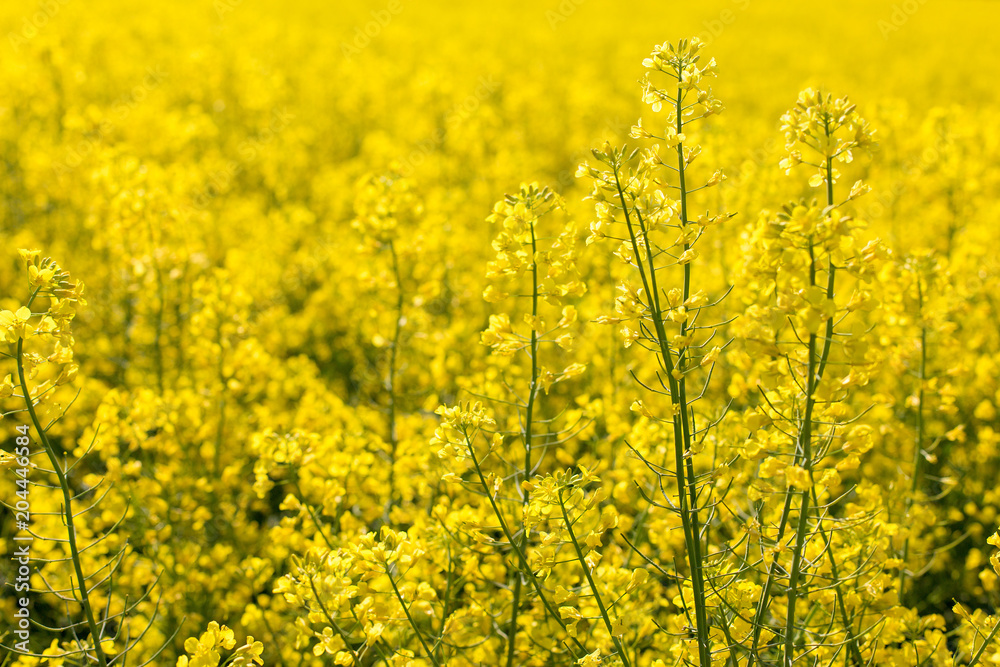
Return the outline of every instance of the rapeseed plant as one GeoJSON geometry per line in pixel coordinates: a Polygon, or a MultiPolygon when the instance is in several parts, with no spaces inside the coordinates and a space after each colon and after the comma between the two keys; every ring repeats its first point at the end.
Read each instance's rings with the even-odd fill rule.
{"type": "MultiPolygon", "coordinates": [[[[65,604],[65,615],[58,614],[55,628],[47,628],[41,620],[26,615],[18,627],[22,642],[16,653],[33,658],[49,657],[71,664],[95,663],[103,667],[114,664],[136,647],[152,626],[159,600],[144,625],[145,603],[154,595],[155,579],[147,584],[137,598],[122,597],[114,588],[126,568],[134,567],[136,556],[125,541],[114,534],[126,517],[121,515],[102,528],[108,507],[101,507],[109,489],[100,490],[103,481],[78,491],[71,476],[83,458],[70,463],[60,444],[49,435],[66,410],[53,400],[58,388],[73,382],[79,370],[73,352],[75,341],[71,328],[78,307],[86,306],[83,283],[73,281],[67,271],[37,250],[19,250],[20,259],[25,268],[29,294],[25,304],[14,311],[0,311],[0,343],[8,350],[2,355],[15,366],[16,379],[6,376],[2,397],[19,399],[25,407],[4,414],[25,413],[27,423],[17,429],[18,458],[10,464],[19,466],[17,502],[18,531],[30,534],[27,542],[20,544],[14,560],[24,566],[16,589],[26,601],[37,580],[56,608],[65,604]],[[42,655],[27,648],[32,625],[75,639],[54,642],[42,655]],[[32,441],[37,438],[45,458],[43,465],[33,462],[32,441]],[[52,475],[56,483],[48,484],[31,479],[32,473],[52,475]],[[85,518],[100,508],[100,518],[84,528],[85,518]],[[31,546],[37,539],[46,551],[32,557],[31,546]],[[41,518],[42,529],[33,527],[32,516],[41,518]],[[32,509],[50,504],[51,511],[32,509]]],[[[162,648],[142,664],[152,664],[162,648]]]]}
{"type": "MultiPolygon", "coordinates": [[[[637,270],[641,285],[626,279],[619,285],[614,318],[604,317],[605,321],[621,322],[626,347],[638,341],[656,353],[660,372],[655,373],[655,389],[642,385],[665,398],[665,416],[659,419],[640,398],[632,408],[643,417],[672,424],[673,472],[665,463],[653,464],[640,455],[652,472],[661,478],[656,485],[663,491],[663,477],[673,476],[676,489],[663,499],[666,507],[675,508],[683,528],[699,665],[711,666],[710,621],[707,607],[708,589],[705,581],[708,544],[702,522],[713,500],[699,501],[705,478],[694,468],[694,455],[704,447],[708,430],[697,426],[692,405],[698,398],[688,394],[688,381],[700,368],[713,366],[723,347],[708,347],[718,325],[697,325],[699,318],[721,296],[710,297],[703,291],[693,292],[692,267],[698,254],[696,245],[707,229],[729,217],[725,214],[705,215],[693,220],[689,216],[689,197],[694,191],[719,184],[725,178],[718,170],[699,187],[689,186],[691,166],[702,150],[686,137],[694,123],[723,109],[705,81],[716,73],[714,59],[700,66],[700,42],[683,40],[677,45],[658,45],[643,65],[652,72],[667,74],[669,88],[661,88],[649,78],[644,81],[643,98],[655,114],[666,108],[665,117],[644,128],[641,120],[632,130],[632,137],[658,141],[649,151],[607,148],[593,153],[596,159],[610,169],[604,172],[585,166],[580,171],[596,180],[592,197],[597,203],[597,220],[592,226],[591,240],[610,237],[622,243],[616,254],[624,262],[637,270]],[[679,269],[678,287],[669,287],[667,275],[679,269]],[[676,155],[661,156],[661,148],[676,155]],[[663,241],[652,237],[655,232],[665,237],[663,241]],[[670,175],[676,176],[676,184],[669,183],[670,175]]],[[[702,415],[710,426],[724,415],[702,415]]]]}

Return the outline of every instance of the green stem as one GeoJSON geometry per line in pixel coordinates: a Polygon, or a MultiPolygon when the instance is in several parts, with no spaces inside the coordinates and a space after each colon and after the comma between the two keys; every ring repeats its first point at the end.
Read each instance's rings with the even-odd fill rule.
{"type": "MultiPolygon", "coordinates": [[[[785,648],[784,665],[791,666],[793,659],[793,637],[795,610],[798,594],[798,582],[801,572],[801,561],[808,521],[810,501],[809,489],[801,491],[801,500],[796,533],[796,541],[794,549],[787,600],[787,609],[785,631],[785,648]]],[[[811,482],[811,455],[812,415],[814,406],[815,376],[816,366],[815,349],[816,335],[811,333],[808,344],[809,360],[808,370],[810,379],[807,384],[806,411],[799,437],[799,446],[802,462],[811,482]]]]}
{"type": "MultiPolygon", "coordinates": [[[[526,405],[524,430],[522,435],[525,452],[523,480],[527,481],[531,478],[532,462],[533,422],[534,405],[537,396],[538,364],[538,332],[532,324],[530,344],[531,374],[528,399],[526,405]]],[[[513,603],[508,628],[507,667],[513,667],[515,658],[515,646],[523,575],[518,571],[513,593],[513,603]]],[[[538,267],[534,258],[537,251],[537,244],[535,228],[533,223],[530,227],[532,252],[531,272],[532,276],[532,317],[534,323],[538,313],[538,267]]],[[[522,518],[521,535],[522,550],[527,556],[528,542],[528,529],[524,526],[522,518]]],[[[522,508],[522,517],[530,500],[530,493],[525,487],[523,491],[522,508]]]]}
{"type": "MultiPolygon", "coordinates": [[[[816,334],[810,334],[808,345],[808,377],[806,389],[806,408],[799,436],[797,462],[801,455],[802,467],[806,470],[810,480],[812,479],[812,467],[811,444],[815,403],[814,394],[821,379],[829,357],[833,333],[832,318],[827,321],[827,335],[820,358],[816,359],[816,334]]],[[[792,659],[793,629],[798,580],[800,575],[801,557],[804,546],[810,500],[809,489],[801,491],[801,499],[788,595],[788,605],[785,632],[785,664],[790,666],[792,659]]],[[[812,239],[810,238],[809,250],[810,258],[810,284],[815,285],[816,271],[812,239]]],[[[834,287],[834,272],[831,257],[829,267],[827,293],[827,298],[832,300],[834,287]]],[[[828,189],[828,195],[832,200],[832,185],[828,189]]]]}
{"type": "Polygon", "coordinates": [[[319,518],[314,507],[306,500],[300,486],[296,480],[295,489],[299,500],[303,507],[305,507],[317,531],[326,545],[332,551],[337,550],[332,541],[327,535],[319,518]]]}
{"type": "Polygon", "coordinates": [[[347,634],[336,620],[332,616],[322,601],[320,594],[316,587],[312,576],[309,576],[308,580],[315,599],[326,619],[341,638],[345,646],[352,655],[355,664],[360,664],[360,656],[353,646],[347,634]]]}
{"type": "MultiPolygon", "coordinates": [[[[709,667],[711,663],[711,653],[709,637],[709,625],[705,600],[705,588],[702,571],[701,532],[697,502],[697,486],[691,449],[692,439],[686,392],[686,381],[683,374],[677,382],[677,395],[674,402],[680,412],[681,432],[684,444],[685,462],[689,497],[689,507],[693,549],[692,560],[698,566],[692,568],[692,581],[694,592],[701,667],[709,667]]],[[[679,189],[681,208],[682,233],[688,224],[688,214],[684,144],[682,140],[677,146],[679,189]]],[[[675,101],[676,127],[677,134],[682,134],[684,129],[682,114],[684,97],[682,87],[678,85],[675,101]]],[[[683,267],[683,302],[689,300],[691,285],[691,262],[686,262],[683,267]]],[[[683,372],[684,366],[685,348],[678,351],[677,367],[683,372]]],[[[687,330],[687,322],[683,321],[680,327],[680,336],[685,337],[687,330]]],[[[691,248],[685,237],[683,248],[686,253],[691,248]]],[[[678,82],[682,72],[678,71],[678,82]]]]}
{"type": "MultiPolygon", "coordinates": [[[[473,466],[482,487],[506,539],[511,546],[520,564],[521,570],[535,589],[543,605],[552,617],[565,631],[566,625],[552,604],[545,595],[544,590],[528,564],[526,556],[523,552],[511,533],[510,529],[493,495],[482,471],[481,465],[477,457],[472,441],[467,432],[463,430],[463,435],[466,440],[473,466]]],[[[586,653],[585,648],[577,638],[571,637],[576,646],[582,653],[586,653]]]]}
{"type": "Polygon", "coordinates": [[[989,645],[1000,631],[1000,620],[998,620],[987,637],[984,640],[982,645],[973,656],[972,658],[966,667],[974,667],[978,662],[989,645]]]}
{"type": "Polygon", "coordinates": [[[387,387],[389,395],[389,404],[387,429],[390,447],[389,474],[388,484],[389,488],[389,496],[385,512],[385,518],[388,523],[390,509],[395,504],[395,468],[398,445],[396,379],[398,351],[401,336],[404,299],[398,257],[393,242],[389,240],[388,245],[391,255],[393,272],[397,290],[395,327],[390,352],[390,360],[387,381],[387,387]]]}
{"type": "MultiPolygon", "coordinates": [[[[832,343],[834,331],[834,322],[832,317],[827,322],[821,362],[817,373],[821,376],[823,375],[832,343]]],[[[832,252],[828,260],[827,289],[826,295],[828,299],[832,299],[834,295],[836,269],[833,262],[832,252]]],[[[828,206],[833,206],[834,202],[833,197],[833,191],[832,158],[826,158],[827,184],[827,198],[828,206]]],[[[829,127],[827,122],[827,134],[829,137],[829,127]]]]}
{"type": "MultiPolygon", "coordinates": [[[[864,667],[865,663],[860,651],[854,632],[853,625],[848,616],[841,585],[836,558],[834,553],[832,536],[828,536],[820,521],[818,528],[826,545],[826,549],[831,567],[831,575],[834,585],[838,608],[841,615],[841,619],[848,636],[849,657],[854,663],[855,667],[864,667]]],[[[818,508],[819,503],[814,486],[812,490],[813,502],[818,508]]]]}
{"type": "Polygon", "coordinates": [[[678,414],[673,415],[675,474],[688,561],[695,601],[696,629],[699,646],[699,656],[701,667],[711,667],[711,659],[707,615],[701,567],[700,542],[697,513],[689,508],[696,502],[696,488],[692,465],[686,459],[686,452],[690,451],[690,436],[687,424],[686,404],[681,403],[682,397],[679,384],[673,373],[675,366],[658,299],[659,291],[656,279],[656,270],[648,234],[639,211],[635,210],[638,225],[643,235],[648,270],[643,266],[633,223],[620,181],[617,164],[614,171],[619,198],[623,209],[638,270],[649,301],[648,305],[656,334],[660,357],[665,369],[672,401],[678,414]]]}
{"type": "Polygon", "coordinates": [[[395,581],[390,572],[390,566],[387,562],[386,567],[386,573],[397,598],[409,622],[425,652],[428,658],[436,667],[441,667],[433,651],[428,647],[422,634],[416,624],[397,586],[395,581]]]}
{"type": "MultiPolygon", "coordinates": [[[[811,446],[815,401],[814,394],[821,379],[828,360],[833,338],[833,318],[828,318],[826,325],[822,351],[817,361],[816,354],[816,334],[810,333],[807,347],[808,361],[808,378],[806,384],[806,407],[799,433],[796,462],[801,461],[811,483],[812,479],[812,457],[811,446]]],[[[802,553],[804,549],[810,509],[810,489],[802,490],[788,591],[784,643],[784,665],[791,667],[794,656],[794,626],[798,588],[802,565],[802,553]]],[[[825,162],[828,206],[833,206],[833,177],[832,157],[827,156],[825,162]]],[[[835,284],[835,269],[832,254],[828,259],[826,299],[833,299],[835,284]]],[[[809,241],[810,266],[809,271],[810,286],[815,286],[817,272],[812,237],[809,241]]],[[[824,120],[826,136],[830,137],[829,118],[824,120]]]]}
{"type": "Polygon", "coordinates": [[[225,432],[226,410],[226,396],[228,389],[228,381],[225,376],[224,345],[224,340],[222,324],[220,319],[217,329],[217,341],[219,349],[219,355],[217,367],[217,373],[220,384],[219,415],[216,433],[214,453],[214,470],[216,479],[221,478],[222,448],[225,432]]]}
{"type": "MultiPolygon", "coordinates": [[[[758,654],[759,641],[763,627],[763,614],[769,607],[770,594],[777,573],[778,561],[776,557],[771,562],[754,617],[753,625],[754,631],[747,667],[752,667],[755,658],[760,665],[764,664],[758,654]]],[[[778,532],[775,543],[779,544],[783,539],[789,520],[793,495],[787,492],[778,528],[778,532]]]]}
{"type": "MultiPolygon", "coordinates": [[[[922,474],[924,431],[924,409],[927,354],[927,326],[921,326],[921,353],[919,365],[919,372],[918,407],[916,417],[916,433],[915,450],[913,456],[913,474],[910,493],[906,501],[906,509],[905,516],[908,518],[921,484],[922,474]]],[[[899,575],[899,593],[901,604],[905,604],[905,585],[910,542],[909,534],[904,541],[902,558],[903,562],[899,575]]],[[[922,321],[923,315],[923,291],[919,276],[917,280],[919,315],[922,321]]]]}
{"type": "MultiPolygon", "coordinates": [[[[73,564],[81,604],[91,636],[95,656],[100,667],[107,667],[107,659],[101,645],[101,635],[94,614],[81,562],[80,551],[78,547],[72,502],[73,495],[70,489],[68,480],[54,449],[39,421],[26,380],[23,362],[23,338],[18,338],[16,356],[18,377],[28,413],[58,480],[63,498],[63,512],[70,552],[70,559],[73,564]]],[[[37,293],[37,289],[29,301],[29,307],[37,293]]]]}
{"type": "Polygon", "coordinates": [[[581,548],[572,527],[573,523],[569,518],[562,495],[561,489],[558,497],[563,518],[578,560],[580,563],[599,609],[607,630],[625,667],[630,667],[630,661],[620,641],[614,633],[608,613],[581,548]]]}

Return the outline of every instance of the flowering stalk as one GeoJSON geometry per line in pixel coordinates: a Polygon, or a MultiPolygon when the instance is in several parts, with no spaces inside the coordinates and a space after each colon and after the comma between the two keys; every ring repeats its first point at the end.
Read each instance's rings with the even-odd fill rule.
{"type": "MultiPolygon", "coordinates": [[[[931,370],[937,358],[948,358],[954,355],[946,348],[944,355],[936,348],[959,342],[950,335],[938,337],[934,335],[948,331],[959,310],[965,307],[961,298],[956,298],[952,271],[947,259],[930,250],[922,250],[904,258],[898,265],[900,322],[915,321],[919,329],[915,336],[909,330],[900,333],[916,341],[915,360],[909,362],[917,384],[916,390],[907,397],[905,404],[913,408],[913,449],[909,471],[910,477],[901,518],[905,535],[900,553],[899,594],[901,603],[922,607],[922,602],[911,599],[914,590],[907,591],[907,583],[913,588],[919,575],[910,562],[915,540],[920,540],[921,528],[935,521],[933,509],[925,500],[925,462],[936,463],[940,468],[947,469],[947,463],[939,459],[936,450],[941,441],[958,438],[962,428],[950,431],[928,443],[928,433],[934,430],[934,413],[946,414],[950,411],[951,391],[947,384],[938,384],[951,373],[931,370]]],[[[945,546],[939,550],[944,551],[951,547],[945,546]]]]}
{"type": "MultiPolygon", "coordinates": [[[[924,292],[921,278],[919,273],[916,278],[918,318],[921,323],[920,336],[920,357],[917,376],[918,386],[914,450],[912,462],[912,475],[910,492],[906,499],[905,516],[909,517],[917,494],[921,488],[922,474],[922,466],[924,458],[924,424],[925,392],[927,376],[927,327],[924,321],[924,292]]],[[[906,596],[906,579],[909,572],[907,564],[910,550],[910,537],[909,532],[904,541],[902,552],[902,563],[899,574],[899,592],[901,604],[905,604],[906,596]]]]}
{"type": "MultiPolygon", "coordinates": [[[[491,493],[487,491],[487,497],[501,529],[508,543],[512,545],[512,549],[518,560],[519,570],[532,585],[545,608],[560,625],[563,630],[567,630],[566,625],[548,597],[539,578],[530,566],[527,554],[520,542],[516,540],[497,502],[497,498],[491,493]]],[[[493,487],[494,483],[484,474],[473,445],[476,433],[470,433],[466,424],[462,424],[461,429],[469,447],[470,456],[480,484],[487,489],[493,487]]],[[[572,638],[578,649],[583,650],[583,645],[573,636],[572,638]]],[[[508,645],[514,642],[514,637],[508,637],[508,645]]]]}
{"type": "MultiPolygon", "coordinates": [[[[839,213],[832,186],[838,175],[832,164],[834,160],[850,161],[853,149],[868,149],[873,143],[870,130],[846,99],[836,99],[808,90],[801,93],[797,106],[782,117],[789,156],[781,162],[786,171],[803,162],[819,170],[809,181],[814,188],[825,184],[826,206],[793,204],[759,231],[765,254],[758,261],[777,297],[772,313],[788,319],[796,343],[782,343],[776,330],[767,334],[775,340],[767,346],[769,356],[783,356],[794,385],[762,391],[768,418],[791,422],[794,449],[789,465],[772,455],[759,466],[763,476],[784,476],[787,485],[767,574],[753,620],[753,636],[749,648],[749,661],[763,663],[759,647],[778,571],[780,550],[792,516],[793,500],[798,499],[798,516],[794,523],[786,610],[782,634],[781,664],[788,666],[794,661],[798,603],[802,590],[810,522],[815,518],[816,530],[829,557],[832,572],[838,572],[832,538],[823,526],[824,516],[814,517],[813,504],[819,509],[817,483],[829,486],[839,482],[833,471],[824,472],[822,480],[815,479],[816,467],[828,450],[839,424],[835,412],[818,418],[817,409],[837,403],[827,387],[821,400],[818,395],[824,384],[835,335],[837,255],[843,254],[856,275],[870,280],[871,271],[858,261],[875,255],[870,248],[852,258],[845,249],[851,248],[850,218],[839,213]],[[804,160],[798,148],[807,147],[821,155],[817,163],[804,160]],[[818,438],[823,439],[818,454],[814,447],[818,438]],[[825,286],[818,278],[826,270],[825,286]],[[803,258],[787,262],[789,256],[803,258]]],[[[835,607],[846,632],[849,658],[859,667],[863,662],[841,590],[842,579],[834,576],[835,607]]],[[[860,340],[860,329],[845,334],[854,340],[847,366],[854,368],[840,386],[866,382],[864,347],[860,340]]],[[[861,195],[868,189],[859,182],[852,189],[847,202],[861,195]]],[[[859,293],[858,304],[864,303],[864,294],[859,293]]],[[[857,430],[858,438],[864,437],[864,430],[857,430]]]]}
{"type": "MultiPolygon", "coordinates": [[[[531,365],[528,396],[525,405],[525,414],[522,438],[524,449],[524,463],[520,478],[525,482],[530,482],[532,471],[532,454],[535,400],[537,396],[538,382],[538,332],[536,327],[532,325],[528,352],[531,365]]],[[[514,583],[513,600],[507,634],[508,638],[507,667],[512,667],[515,663],[515,652],[517,629],[517,621],[521,603],[522,583],[524,579],[523,569],[521,575],[517,577],[514,583]]],[[[531,321],[538,321],[538,298],[539,294],[537,252],[537,240],[535,226],[530,224],[531,270],[531,321]]],[[[520,536],[521,551],[527,554],[529,531],[522,525],[520,536]]],[[[522,517],[530,499],[530,490],[527,484],[522,487],[522,517]]]]}
{"type": "MultiPolygon", "coordinates": [[[[564,305],[557,316],[549,307],[561,305],[563,298],[582,295],[585,289],[577,274],[575,263],[576,228],[568,223],[557,237],[540,234],[537,228],[543,218],[562,206],[552,190],[527,183],[514,194],[497,203],[488,221],[503,225],[493,243],[497,258],[488,264],[485,300],[495,304],[506,300],[512,293],[530,299],[530,309],[522,315],[527,331],[515,326],[511,313],[503,312],[489,316],[489,326],[481,335],[481,342],[494,350],[491,360],[500,376],[511,363],[508,359],[522,353],[527,356],[527,386],[521,392],[504,379],[502,391],[514,396],[493,395],[488,385],[482,397],[496,404],[513,408],[501,428],[492,417],[488,417],[480,404],[438,409],[443,421],[432,442],[442,446],[438,456],[449,462],[448,480],[478,488],[475,493],[488,499],[490,509],[514,558],[508,569],[511,604],[505,623],[505,663],[511,665],[519,664],[518,639],[519,618],[527,605],[526,590],[530,584],[542,606],[552,614],[556,611],[532,565],[534,557],[532,528],[525,521],[532,498],[532,480],[539,462],[536,451],[553,443],[553,434],[540,432],[538,415],[540,391],[549,392],[553,385],[583,373],[583,364],[571,364],[558,373],[545,368],[541,348],[544,343],[569,351],[575,339],[571,331],[577,320],[576,307],[564,305]],[[506,478],[517,483],[516,497],[507,500],[500,491],[506,478]],[[505,434],[515,435],[524,451],[508,451],[505,434]],[[482,452],[476,438],[486,434],[484,427],[492,431],[482,452]],[[466,473],[471,473],[471,479],[462,479],[466,473]]],[[[583,647],[574,636],[573,641],[580,651],[583,647]]]]}
{"type": "MultiPolygon", "coordinates": [[[[566,330],[576,321],[576,310],[571,307],[564,307],[561,318],[553,330],[546,327],[540,309],[540,300],[544,298],[551,302],[568,295],[579,295],[585,288],[576,278],[573,253],[575,228],[569,225],[545,252],[540,252],[537,225],[544,216],[561,207],[561,203],[550,189],[531,184],[522,185],[517,195],[509,195],[495,206],[489,221],[503,223],[503,229],[493,243],[498,258],[488,266],[487,278],[490,282],[483,296],[489,301],[497,303],[506,299],[508,291],[518,289],[517,283],[522,273],[528,273],[530,280],[530,313],[523,316],[530,329],[526,339],[514,331],[508,314],[490,316],[490,326],[482,335],[482,342],[491,346],[502,358],[522,349],[528,356],[530,366],[526,399],[523,399],[520,437],[524,451],[522,468],[512,476],[519,484],[521,524],[516,532],[519,571],[513,583],[512,604],[507,629],[506,664],[511,667],[516,663],[516,639],[524,582],[531,574],[526,569],[531,531],[522,520],[531,501],[531,481],[534,471],[533,451],[535,447],[536,409],[539,389],[543,388],[542,375],[546,392],[552,384],[582,372],[582,365],[573,365],[557,375],[543,369],[541,363],[539,347],[544,335],[566,330]],[[548,266],[545,282],[540,277],[539,258],[544,258],[548,266]]],[[[572,335],[567,332],[560,337],[546,339],[567,350],[572,347],[572,335]]],[[[504,524],[499,506],[492,503],[498,518],[504,524]]]]}
{"type": "Polygon", "coordinates": [[[73,500],[75,495],[70,486],[66,471],[35,410],[39,399],[54,386],[70,381],[76,373],[76,366],[73,362],[71,348],[64,346],[60,361],[64,362],[63,369],[54,385],[33,391],[29,387],[25,367],[25,338],[30,336],[29,323],[37,315],[30,310],[39,294],[49,296],[52,304],[44,315],[36,333],[40,335],[44,332],[57,337],[59,347],[72,341],[69,330],[76,304],[85,302],[82,298],[83,286],[80,282],[70,283],[70,276],[49,258],[40,259],[38,251],[21,251],[21,259],[27,263],[30,283],[34,287],[26,305],[14,313],[0,313],[0,324],[6,328],[0,331],[0,339],[9,342],[16,341],[14,354],[18,383],[27,412],[57,479],[58,487],[62,496],[62,510],[76,589],[92,643],[93,659],[102,667],[107,667],[108,659],[102,646],[102,629],[95,614],[86,575],[83,571],[73,500]]]}
{"type": "Polygon", "coordinates": [[[398,444],[397,415],[397,369],[399,348],[401,340],[403,317],[404,295],[398,255],[394,243],[390,240],[387,244],[390,252],[392,263],[392,270],[396,287],[395,321],[390,349],[389,367],[387,371],[386,386],[389,397],[389,406],[387,414],[387,431],[390,445],[389,490],[386,519],[391,508],[395,503],[395,464],[397,457],[398,444]]]}
{"type": "MultiPolygon", "coordinates": [[[[588,242],[613,235],[613,224],[624,224],[626,236],[616,254],[639,273],[641,288],[635,289],[626,281],[620,285],[615,318],[601,318],[606,322],[622,322],[626,347],[639,338],[655,350],[666,381],[657,373],[657,379],[669,400],[673,437],[674,477],[677,488],[677,511],[683,527],[686,557],[692,586],[699,665],[710,667],[712,652],[704,566],[707,536],[699,511],[699,480],[693,460],[697,447],[694,435],[692,403],[688,395],[687,377],[697,368],[714,364],[721,346],[695,357],[691,350],[703,347],[712,336],[696,347],[693,336],[710,327],[696,327],[695,322],[709,301],[703,292],[692,294],[692,261],[698,256],[694,246],[707,227],[730,216],[726,214],[689,219],[689,197],[696,189],[690,189],[688,169],[702,149],[686,143],[689,124],[721,111],[722,106],[703,81],[716,73],[714,59],[699,68],[701,42],[682,40],[675,48],[672,44],[658,45],[643,64],[649,71],[662,73],[673,79],[671,92],[657,87],[647,75],[643,97],[655,114],[666,108],[666,122],[662,137],[645,128],[641,120],[632,129],[633,138],[657,140],[659,144],[641,154],[607,147],[593,155],[610,169],[604,173],[585,165],[579,171],[595,180],[592,197],[597,203],[598,218],[588,242]],[[660,276],[673,266],[681,266],[681,289],[663,290],[660,276]],[[675,229],[677,234],[670,246],[661,248],[654,240],[655,233],[675,229]],[[660,144],[676,152],[676,167],[664,162],[659,155],[660,144]],[[674,172],[678,184],[668,184],[658,171],[674,172]],[[673,264],[658,265],[657,260],[665,254],[674,259],[673,264]],[[677,200],[666,195],[669,190],[677,191],[677,200]],[[667,329],[676,324],[676,333],[667,329]]],[[[643,402],[638,400],[632,408],[647,418],[655,418],[643,402]]],[[[715,186],[725,178],[718,170],[701,187],[715,186]]]]}
{"type": "MultiPolygon", "coordinates": [[[[89,489],[77,494],[72,488],[71,474],[98,443],[97,430],[88,448],[70,465],[49,434],[52,427],[66,415],[65,408],[44,425],[39,408],[47,401],[51,401],[59,387],[73,382],[77,373],[71,324],[79,307],[85,304],[82,283],[70,280],[70,275],[50,258],[42,258],[39,251],[20,250],[20,257],[26,264],[31,293],[26,305],[14,311],[0,311],[0,343],[14,352],[1,355],[13,359],[16,367],[17,384],[9,376],[0,385],[0,398],[9,398],[18,389],[30,422],[49,461],[50,469],[39,469],[56,476],[56,486],[38,484],[39,489],[54,489],[59,498],[58,512],[34,512],[40,516],[60,516],[66,539],[50,538],[33,534],[36,539],[52,540],[60,550],[64,548],[69,552],[62,559],[53,555],[37,560],[47,564],[68,563],[72,571],[65,587],[58,587],[38,571],[49,592],[64,602],[79,604],[84,620],[51,629],[32,619],[34,624],[48,631],[71,633],[77,637],[73,648],[49,647],[43,655],[25,653],[28,657],[74,659],[78,656],[103,667],[119,661],[125,663],[136,650],[159,617],[159,600],[146,604],[159,581],[157,574],[143,592],[112,611],[115,581],[123,576],[128,553],[128,543],[104,555],[106,559],[99,567],[91,564],[101,550],[96,547],[113,535],[129,515],[130,499],[124,499],[120,517],[105,528],[84,528],[80,519],[105,502],[110,492],[110,486],[88,506],[79,509],[76,501],[102,484],[104,479],[95,484],[85,481],[89,489]],[[141,604],[145,607],[146,625],[135,636],[130,633],[129,620],[141,604]],[[48,308],[43,312],[32,312],[39,299],[48,299],[48,308]],[[88,644],[79,638],[76,630],[85,627],[89,633],[88,644]],[[48,378],[32,388],[28,382],[39,376],[48,378]]],[[[148,657],[142,666],[154,663],[176,635],[177,629],[158,646],[145,646],[148,657]]],[[[95,514],[95,523],[99,526],[103,517],[95,514]]],[[[117,512],[104,506],[103,513],[117,512]]]]}
{"type": "MultiPolygon", "coordinates": [[[[811,91],[807,91],[800,98],[798,106],[783,118],[788,142],[793,147],[797,142],[819,149],[823,158],[820,176],[826,187],[827,211],[835,206],[833,187],[835,179],[833,160],[839,158],[849,161],[852,149],[870,148],[872,141],[865,122],[859,117],[845,98],[834,101],[832,96],[813,95],[811,91]],[[851,137],[838,143],[833,133],[843,127],[851,137]],[[822,132],[815,126],[818,119],[822,124],[822,132]]],[[[827,316],[821,351],[817,359],[817,335],[810,330],[807,348],[808,365],[804,416],[800,425],[798,453],[802,456],[795,463],[802,466],[811,481],[813,464],[812,441],[814,429],[813,414],[816,404],[816,390],[823,377],[829,358],[834,335],[834,319],[832,315],[827,316]]],[[[811,495],[814,490],[812,483],[802,490],[788,594],[785,634],[784,663],[790,667],[794,657],[793,645],[796,604],[809,516],[811,495]]],[[[828,255],[825,295],[826,303],[833,304],[834,300],[836,269],[833,252],[828,255]]],[[[809,290],[816,287],[817,272],[814,241],[811,235],[808,243],[809,261],[809,290]]],[[[855,639],[847,624],[852,657],[858,667],[863,663],[855,639]]],[[[860,193],[861,185],[855,185],[852,198],[860,193]]],[[[810,184],[817,184],[814,176],[810,184]]]]}
{"type": "Polygon", "coordinates": [[[389,267],[394,294],[390,310],[392,322],[391,340],[385,341],[379,333],[375,338],[381,345],[388,345],[388,357],[382,385],[388,404],[386,409],[385,440],[388,447],[388,497],[386,501],[383,520],[389,523],[391,510],[397,504],[396,472],[399,444],[399,435],[397,423],[400,406],[400,390],[398,381],[400,350],[403,338],[405,293],[403,287],[403,272],[396,243],[400,237],[401,231],[423,213],[423,206],[414,192],[412,182],[393,172],[382,175],[368,175],[359,182],[355,205],[355,218],[351,224],[364,236],[364,249],[370,252],[388,251],[389,267]]]}

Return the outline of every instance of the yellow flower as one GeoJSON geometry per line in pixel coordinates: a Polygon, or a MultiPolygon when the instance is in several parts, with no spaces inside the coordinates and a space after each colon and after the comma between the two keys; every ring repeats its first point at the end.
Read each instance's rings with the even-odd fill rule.
{"type": "Polygon", "coordinates": [[[799,466],[787,466],[784,470],[786,480],[789,486],[801,490],[805,490],[811,487],[811,480],[809,472],[805,469],[799,466]]]}
{"type": "Polygon", "coordinates": [[[631,404],[630,409],[633,412],[635,412],[646,418],[651,419],[655,419],[654,415],[648,410],[643,401],[637,399],[631,404]]]}
{"type": "Polygon", "coordinates": [[[19,258],[27,265],[33,265],[41,255],[41,250],[18,249],[19,258]]]}
{"type": "Polygon", "coordinates": [[[262,655],[264,647],[261,641],[255,641],[254,637],[248,635],[245,645],[238,648],[232,658],[232,662],[228,663],[230,667],[252,667],[252,665],[263,665],[262,655]]]}
{"type": "Polygon", "coordinates": [[[783,473],[787,466],[784,462],[775,457],[768,457],[761,462],[759,469],[759,473],[762,478],[771,478],[783,474],[783,473]]]}
{"type": "Polygon", "coordinates": [[[41,269],[34,265],[28,266],[29,282],[33,287],[47,287],[55,275],[55,271],[51,268],[41,269]]]}
{"type": "Polygon", "coordinates": [[[0,312],[0,341],[4,340],[13,342],[26,337],[27,325],[32,315],[29,308],[23,306],[14,312],[7,310],[0,312]]]}
{"type": "Polygon", "coordinates": [[[8,398],[13,395],[14,385],[11,375],[7,375],[0,383],[0,399],[8,398]]]}
{"type": "Polygon", "coordinates": [[[218,667],[221,657],[219,648],[230,650],[235,646],[235,639],[233,630],[212,620],[208,625],[207,630],[198,637],[190,637],[184,642],[184,647],[190,658],[189,667],[218,667]]]}
{"type": "Polygon", "coordinates": [[[566,624],[567,630],[571,637],[577,636],[577,623],[583,618],[579,610],[573,607],[567,606],[560,606],[558,609],[560,616],[566,624]]]}

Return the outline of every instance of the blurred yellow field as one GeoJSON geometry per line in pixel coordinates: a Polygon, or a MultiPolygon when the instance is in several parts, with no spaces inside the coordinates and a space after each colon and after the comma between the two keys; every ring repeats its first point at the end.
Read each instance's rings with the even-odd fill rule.
{"type": "Polygon", "coordinates": [[[485,5],[406,0],[330,4],[305,0],[180,0],[166,4],[100,0],[35,0],[0,5],[0,501],[0,667],[111,665],[672,666],[939,666],[1000,664],[1000,414],[1000,123],[998,3],[991,0],[801,3],[760,0],[613,3],[607,0],[515,1],[485,5]]]}

